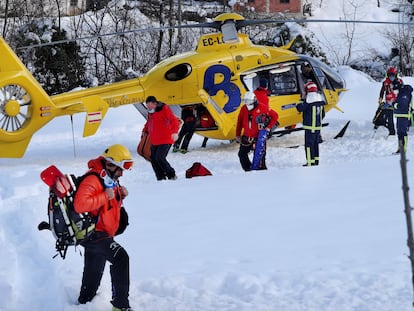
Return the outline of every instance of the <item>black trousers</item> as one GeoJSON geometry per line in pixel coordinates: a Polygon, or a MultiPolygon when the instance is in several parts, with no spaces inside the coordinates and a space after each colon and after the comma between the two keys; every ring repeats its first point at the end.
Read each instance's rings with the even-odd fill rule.
{"type": "MultiPolygon", "coordinates": [[[[238,155],[240,162],[241,165],[244,171],[250,171],[251,169],[251,164],[252,164],[250,159],[249,156],[250,151],[254,150],[256,141],[256,139],[245,137],[247,136],[242,136],[241,139],[238,155]]],[[[263,156],[260,163],[260,169],[266,169],[266,144],[263,156]]]]}
{"type": "Polygon", "coordinates": [[[104,270],[106,261],[111,262],[110,270],[112,285],[112,305],[118,308],[125,308],[130,307],[129,302],[129,287],[130,283],[129,270],[129,257],[125,249],[104,232],[96,232],[94,236],[88,241],[82,244],[85,248],[84,261],[84,266],[81,289],[78,301],[82,304],[91,301],[94,297],[100,285],[104,270]]]}
{"type": "Polygon", "coordinates": [[[407,149],[408,135],[407,135],[409,128],[411,120],[405,117],[398,117],[396,118],[397,122],[397,132],[399,145],[402,144],[405,152],[407,149]]]}
{"type": "Polygon", "coordinates": [[[306,164],[309,166],[318,165],[319,163],[319,149],[320,135],[320,131],[318,130],[305,130],[305,144],[306,164]]]}
{"type": "Polygon", "coordinates": [[[167,178],[170,179],[175,176],[175,170],[171,166],[167,160],[167,155],[172,144],[162,144],[160,145],[151,145],[151,162],[154,172],[156,176],[157,180],[162,180],[167,178]]]}
{"type": "Polygon", "coordinates": [[[184,123],[179,133],[178,140],[174,143],[174,147],[179,149],[188,150],[188,147],[194,133],[196,123],[195,121],[193,122],[188,122],[184,123]],[[180,147],[181,144],[181,149],[180,147]]]}

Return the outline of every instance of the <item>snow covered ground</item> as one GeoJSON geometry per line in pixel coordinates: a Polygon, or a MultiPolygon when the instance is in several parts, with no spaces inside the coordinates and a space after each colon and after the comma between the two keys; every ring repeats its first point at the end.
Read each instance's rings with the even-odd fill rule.
{"type": "MultiPolygon", "coordinates": [[[[148,162],[136,155],[135,150],[144,120],[133,107],[110,109],[98,134],[88,138],[81,138],[83,115],[75,116],[75,157],[69,118],[57,118],[35,135],[23,159],[0,159],[1,178],[0,183],[0,311],[7,311],[93,311],[110,310],[111,290],[108,265],[97,297],[87,305],[76,305],[83,267],[82,248],[71,248],[66,259],[52,258],[54,254],[54,239],[49,232],[36,230],[38,223],[46,219],[47,187],[40,181],[39,172],[51,164],[57,165],[63,172],[81,174],[86,170],[86,161],[99,155],[109,144],[122,143],[133,152],[135,163],[133,170],[125,173],[121,181],[131,192],[125,201],[131,224],[117,240],[128,250],[131,267],[131,304],[135,311],[275,311],[405,311],[412,310],[413,294],[402,191],[400,157],[391,153],[397,149],[397,137],[386,137],[387,131],[381,128],[374,134],[371,121],[376,108],[380,84],[346,67],[339,70],[346,80],[349,91],[343,95],[340,106],[345,112],[331,111],[325,120],[331,125],[323,130],[324,143],[320,145],[321,162],[319,167],[301,167],[305,160],[303,148],[287,148],[303,143],[303,133],[299,132],[269,141],[267,158],[268,170],[244,173],[237,159],[238,145],[220,141],[209,141],[206,149],[201,147],[202,137],[193,137],[188,155],[170,153],[168,158],[178,173],[178,181],[157,182],[148,162]],[[198,160],[213,172],[213,176],[188,179],[184,178],[185,170],[198,160]],[[339,140],[332,139],[348,119],[351,123],[345,137],[339,140]]],[[[414,159],[414,137],[411,131],[407,158],[414,159]]],[[[413,161],[408,161],[409,185],[414,186],[413,161]]],[[[403,77],[405,82],[414,85],[414,78],[403,77]]]]}

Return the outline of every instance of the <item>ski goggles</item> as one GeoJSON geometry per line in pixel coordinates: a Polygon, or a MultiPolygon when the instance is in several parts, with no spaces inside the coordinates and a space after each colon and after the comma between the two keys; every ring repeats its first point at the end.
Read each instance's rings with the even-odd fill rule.
{"type": "Polygon", "coordinates": [[[133,164],[133,160],[123,160],[119,162],[116,161],[109,157],[105,158],[110,164],[107,165],[113,164],[111,165],[113,165],[124,170],[130,170],[132,168],[133,164]]]}

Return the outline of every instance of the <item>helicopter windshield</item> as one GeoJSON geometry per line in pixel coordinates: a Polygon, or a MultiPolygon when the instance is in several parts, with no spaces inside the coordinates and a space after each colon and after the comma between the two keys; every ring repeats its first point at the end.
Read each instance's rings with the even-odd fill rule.
{"type": "Polygon", "coordinates": [[[322,85],[327,88],[336,89],[344,89],[346,86],[345,82],[342,77],[328,66],[319,60],[314,58],[308,60],[312,64],[315,72],[322,85]]]}
{"type": "Polygon", "coordinates": [[[260,78],[266,78],[269,82],[268,88],[271,94],[269,95],[289,95],[298,94],[304,95],[304,84],[309,81],[313,81],[322,89],[332,90],[345,88],[345,82],[339,75],[326,65],[318,60],[302,55],[299,60],[286,62],[254,69],[245,73],[242,77],[244,84],[248,90],[255,90],[259,85],[260,78]]]}

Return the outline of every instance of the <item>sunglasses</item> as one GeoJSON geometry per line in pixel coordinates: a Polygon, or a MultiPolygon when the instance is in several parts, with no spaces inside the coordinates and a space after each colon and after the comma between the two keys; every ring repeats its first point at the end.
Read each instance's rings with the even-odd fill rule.
{"type": "Polygon", "coordinates": [[[124,160],[120,162],[117,162],[115,161],[111,158],[104,158],[108,161],[107,166],[110,167],[115,167],[115,166],[121,169],[125,170],[129,170],[131,169],[133,165],[133,161],[131,160],[124,160]]]}

